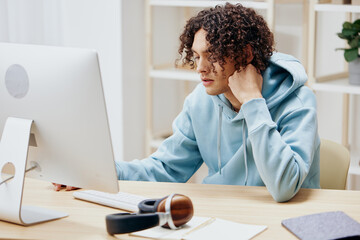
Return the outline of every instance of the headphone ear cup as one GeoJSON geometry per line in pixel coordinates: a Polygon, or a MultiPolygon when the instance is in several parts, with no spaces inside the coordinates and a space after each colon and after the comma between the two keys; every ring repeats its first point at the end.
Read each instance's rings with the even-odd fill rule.
{"type": "Polygon", "coordinates": [[[139,212],[142,213],[153,213],[157,212],[158,206],[162,200],[164,200],[166,197],[159,199],[147,199],[142,201],[138,204],[139,212]]]}
{"type": "Polygon", "coordinates": [[[111,214],[106,216],[106,225],[107,231],[110,235],[119,234],[129,233],[138,231],[150,228],[159,225],[159,215],[155,213],[142,214],[126,213],[119,213],[117,214],[111,214]]]}
{"type": "MultiPolygon", "coordinates": [[[[176,227],[179,227],[190,221],[193,216],[194,210],[193,212],[193,207],[192,202],[190,198],[184,195],[180,194],[175,194],[171,200],[170,206],[171,210],[170,217],[172,218],[173,222],[176,227]]],[[[159,203],[157,207],[157,212],[166,212],[165,206],[166,204],[166,199],[162,199],[159,203]]],[[[169,226],[167,222],[163,227],[169,228],[169,226]]]]}

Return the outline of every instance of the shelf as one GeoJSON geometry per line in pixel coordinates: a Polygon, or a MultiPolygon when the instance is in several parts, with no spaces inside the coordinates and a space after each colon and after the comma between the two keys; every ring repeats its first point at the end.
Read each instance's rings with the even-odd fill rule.
{"type": "MultiPolygon", "coordinates": [[[[360,95],[360,85],[350,85],[347,78],[342,78],[342,79],[324,82],[320,82],[312,83],[311,86],[313,90],[318,91],[334,92],[343,93],[355,94],[360,95]]],[[[185,80],[199,82],[200,80],[199,75],[195,71],[178,69],[174,68],[169,68],[171,69],[151,70],[149,75],[153,78],[165,79],[178,80],[185,80]]]]}
{"type": "Polygon", "coordinates": [[[170,131],[164,131],[161,133],[154,134],[152,139],[150,141],[150,147],[155,148],[153,149],[157,149],[165,139],[172,135],[172,131],[168,130],[170,131]]]}
{"type": "Polygon", "coordinates": [[[348,173],[350,175],[360,175],[360,166],[352,165],[350,165],[348,173]]]}
{"type": "Polygon", "coordinates": [[[303,4],[303,1],[305,0],[275,0],[275,3],[278,4],[303,4]]]}
{"type": "Polygon", "coordinates": [[[360,177],[360,155],[353,153],[355,154],[351,154],[351,158],[350,163],[349,170],[348,174],[351,175],[359,175],[360,177]]]}
{"type": "MultiPolygon", "coordinates": [[[[151,6],[162,6],[183,7],[213,7],[219,4],[224,4],[225,2],[226,1],[208,0],[150,0],[149,2],[151,6]]],[[[268,2],[260,1],[239,1],[229,0],[226,2],[235,3],[241,3],[243,6],[252,8],[261,9],[267,9],[269,4],[268,2]]]]}
{"type": "Polygon", "coordinates": [[[184,80],[200,82],[200,78],[199,74],[192,70],[187,70],[172,68],[168,68],[170,69],[152,70],[150,72],[150,77],[155,78],[167,79],[178,80],[184,80]]]}
{"type": "Polygon", "coordinates": [[[152,139],[150,142],[150,147],[155,148],[153,149],[158,149],[161,144],[165,139],[163,138],[155,138],[157,139],[152,139]]]}
{"type": "Polygon", "coordinates": [[[360,6],[358,5],[353,5],[335,4],[315,4],[315,11],[322,12],[344,12],[360,13],[360,6]]]}
{"type": "Polygon", "coordinates": [[[316,91],[322,91],[331,92],[344,93],[360,95],[360,85],[350,85],[347,78],[342,78],[342,79],[324,82],[319,82],[313,83],[311,84],[311,88],[316,91]]]}

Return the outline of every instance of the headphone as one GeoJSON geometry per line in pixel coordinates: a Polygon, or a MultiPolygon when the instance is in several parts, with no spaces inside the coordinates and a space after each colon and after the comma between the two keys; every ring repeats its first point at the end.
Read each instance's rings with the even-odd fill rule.
{"type": "Polygon", "coordinates": [[[128,233],[143,230],[160,225],[163,227],[173,229],[177,229],[189,221],[193,215],[193,206],[191,200],[187,196],[180,194],[172,194],[160,199],[148,199],[143,201],[138,204],[139,209],[139,213],[123,213],[111,214],[106,216],[106,225],[107,231],[110,235],[128,233]]]}

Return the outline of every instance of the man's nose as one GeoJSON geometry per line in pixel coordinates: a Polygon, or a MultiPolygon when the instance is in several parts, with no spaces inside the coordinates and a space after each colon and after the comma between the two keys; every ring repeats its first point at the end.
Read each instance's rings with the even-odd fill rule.
{"type": "Polygon", "coordinates": [[[196,64],[196,70],[199,74],[200,73],[208,72],[208,62],[206,60],[200,59],[199,59],[196,64]]]}

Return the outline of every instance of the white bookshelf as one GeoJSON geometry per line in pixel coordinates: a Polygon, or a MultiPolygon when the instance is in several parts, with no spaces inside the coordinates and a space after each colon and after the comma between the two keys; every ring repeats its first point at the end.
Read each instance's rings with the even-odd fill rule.
{"type": "Polygon", "coordinates": [[[358,86],[354,85],[350,85],[349,82],[348,78],[340,78],[342,79],[331,80],[333,81],[319,82],[314,82],[311,86],[313,90],[318,91],[330,92],[348,94],[360,95],[360,85],[358,86]]]}
{"type": "Polygon", "coordinates": [[[149,72],[150,77],[155,78],[161,79],[178,80],[185,80],[189,81],[200,82],[200,79],[199,74],[198,74],[193,70],[186,70],[174,68],[170,68],[168,69],[150,70],[150,74],[149,72]]]}
{"type": "Polygon", "coordinates": [[[350,13],[348,12],[356,13],[360,13],[360,5],[339,4],[326,4],[318,3],[314,5],[314,10],[318,12],[339,12],[350,13]]]}
{"type": "MultiPolygon", "coordinates": [[[[316,56],[316,36],[317,14],[320,13],[332,12],[343,13],[346,15],[348,20],[352,21],[351,19],[352,15],[360,13],[360,5],[322,3],[320,0],[310,0],[309,5],[309,26],[308,39],[307,70],[309,78],[309,82],[312,89],[316,92],[326,92],[343,94],[342,130],[342,144],[351,150],[348,140],[349,138],[349,113],[350,109],[349,106],[350,100],[349,102],[350,95],[360,95],[360,86],[354,85],[350,85],[348,80],[347,73],[338,73],[327,76],[316,76],[315,62],[316,56]]],[[[360,175],[360,165],[359,167],[360,156],[355,156],[351,153],[352,157],[348,175],[360,175]]]]}

